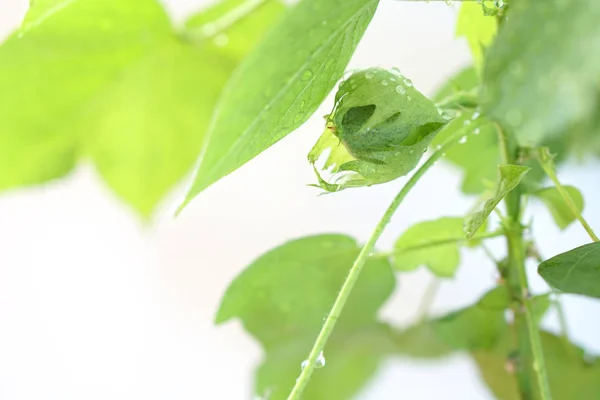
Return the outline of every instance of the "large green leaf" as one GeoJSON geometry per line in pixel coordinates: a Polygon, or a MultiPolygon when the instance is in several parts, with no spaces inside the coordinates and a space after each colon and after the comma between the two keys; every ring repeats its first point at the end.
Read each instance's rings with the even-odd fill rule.
{"type": "MultiPolygon", "coordinates": [[[[121,197],[147,216],[159,200],[192,166],[218,95],[236,64],[236,56],[229,56],[229,45],[217,46],[209,39],[196,44],[184,42],[176,36],[164,11],[155,0],[123,1],[119,0],[73,1],[36,1],[27,14],[21,28],[7,39],[0,49],[0,171],[0,190],[37,183],[62,176],[69,172],[79,159],[91,158],[103,177],[121,197]]],[[[273,8],[282,9],[282,5],[275,2],[247,18],[255,21],[251,28],[224,30],[232,38],[253,34],[258,37],[273,17],[273,8]]]]}
{"type": "Polygon", "coordinates": [[[539,274],[552,286],[564,292],[581,294],[593,297],[600,298],[600,242],[587,244],[557,255],[541,263],[538,268],[539,274]]]}
{"type": "Polygon", "coordinates": [[[334,111],[328,116],[325,131],[308,156],[310,162],[314,165],[321,187],[329,191],[335,191],[350,187],[368,186],[389,181],[404,175],[414,169],[433,138],[448,122],[441,116],[433,102],[414,88],[412,82],[394,69],[370,68],[353,74],[341,84],[336,96],[334,111]],[[324,154],[327,158],[322,165],[315,165],[324,154]],[[324,180],[318,169],[332,176],[324,180]]]}
{"type": "Polygon", "coordinates": [[[506,126],[515,130],[521,144],[539,144],[543,138],[560,133],[597,112],[599,105],[598,86],[600,82],[600,26],[598,19],[600,4],[597,0],[557,0],[535,1],[512,1],[507,18],[494,43],[487,52],[484,76],[485,89],[483,95],[486,113],[506,126]]]}
{"type": "MultiPolygon", "coordinates": [[[[548,375],[553,400],[594,400],[600,398],[600,363],[597,359],[590,362],[585,360],[583,351],[575,345],[569,343],[564,339],[546,332],[540,332],[541,341],[543,346],[545,363],[548,375]]],[[[503,339],[499,341],[496,347],[490,351],[475,351],[473,355],[482,376],[496,398],[500,400],[520,400],[515,377],[510,367],[509,353],[512,349],[512,332],[507,331],[503,339]]],[[[533,383],[531,387],[538,387],[533,383]]]]}
{"type": "MultiPolygon", "coordinates": [[[[255,261],[234,280],[225,294],[216,318],[218,324],[233,318],[240,318],[246,330],[262,344],[267,356],[258,372],[256,392],[260,394],[269,390],[271,395],[270,399],[285,399],[299,373],[302,361],[307,356],[327,314],[331,307],[348,272],[360,249],[352,238],[341,235],[319,235],[291,241],[268,252],[255,261]]],[[[391,334],[386,326],[376,321],[377,311],[394,290],[395,281],[388,261],[382,258],[370,258],[347,302],[344,312],[337,323],[336,328],[325,349],[326,367],[316,372],[305,394],[306,399],[347,399],[373,374],[383,354],[389,354],[393,349],[391,334]]]]}
{"type": "Polygon", "coordinates": [[[366,29],[378,5],[378,0],[303,0],[287,13],[250,55],[243,62],[225,88],[204,143],[194,180],[183,205],[208,186],[241,166],[298,127],[314,112],[341,76],[362,35],[366,29]]]}
{"type": "Polygon", "coordinates": [[[495,195],[489,198],[485,203],[482,210],[468,216],[465,221],[464,230],[468,238],[471,238],[485,222],[487,218],[505,196],[511,191],[516,188],[530,168],[525,166],[517,165],[499,165],[500,180],[495,195]]]}
{"type": "Polygon", "coordinates": [[[401,271],[411,271],[422,265],[426,266],[436,275],[442,277],[449,277],[453,276],[460,262],[460,256],[459,249],[462,244],[467,244],[465,239],[461,244],[461,238],[464,238],[462,217],[443,217],[435,220],[422,222],[410,227],[399,237],[395,244],[393,261],[395,269],[401,271]]]}
{"type": "MultiPolygon", "coordinates": [[[[577,219],[577,217],[569,207],[559,192],[556,187],[546,187],[533,192],[532,195],[540,199],[546,206],[549,210],[554,220],[560,229],[564,229],[577,219]]],[[[583,196],[580,191],[576,188],[572,186],[564,186],[565,191],[566,190],[573,201],[579,213],[583,212],[584,204],[583,196]]]]}
{"type": "Polygon", "coordinates": [[[483,63],[484,56],[484,52],[491,43],[495,36],[497,31],[497,22],[496,17],[485,15],[483,9],[482,4],[473,2],[463,2],[461,6],[457,22],[456,32],[457,36],[464,36],[467,40],[473,56],[475,67],[480,68],[483,63]]]}

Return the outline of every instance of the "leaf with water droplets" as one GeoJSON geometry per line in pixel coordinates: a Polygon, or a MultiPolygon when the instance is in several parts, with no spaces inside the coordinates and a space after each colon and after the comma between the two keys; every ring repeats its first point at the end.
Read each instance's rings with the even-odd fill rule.
{"type": "Polygon", "coordinates": [[[325,131],[309,155],[309,161],[314,165],[321,187],[329,191],[335,191],[350,187],[366,186],[387,182],[407,174],[415,167],[435,135],[447,124],[447,120],[440,115],[433,103],[413,87],[412,82],[393,69],[371,68],[356,72],[342,82],[336,95],[334,109],[327,119],[325,131]],[[324,153],[329,153],[320,166],[318,162],[324,153]],[[323,179],[325,173],[331,176],[323,179]]]}
{"type": "Polygon", "coordinates": [[[495,36],[497,31],[497,25],[496,18],[492,16],[485,16],[482,5],[474,2],[470,2],[464,1],[461,6],[457,22],[456,35],[460,37],[463,36],[467,39],[473,56],[475,66],[479,69],[483,65],[484,52],[491,43],[495,36]]]}
{"type": "Polygon", "coordinates": [[[600,106],[598,85],[600,65],[600,25],[597,20],[600,13],[600,2],[596,0],[548,0],[544,1],[512,1],[505,21],[494,43],[487,52],[484,79],[483,101],[487,114],[506,127],[514,130],[520,143],[527,145],[537,145],[546,137],[558,135],[579,122],[595,114],[600,106]]]}
{"type": "MultiPolygon", "coordinates": [[[[577,219],[577,217],[573,212],[555,187],[546,187],[533,192],[531,195],[541,200],[549,210],[554,220],[560,229],[564,229],[577,219]]],[[[579,213],[583,212],[584,202],[582,194],[577,188],[568,185],[563,187],[569,194],[575,205],[579,213]]]]}
{"type": "MultiPolygon", "coordinates": [[[[0,138],[0,189],[36,184],[64,176],[82,159],[91,160],[100,174],[116,193],[145,216],[149,216],[160,199],[192,166],[218,95],[242,54],[248,50],[271,22],[273,5],[258,10],[244,21],[243,25],[227,30],[231,43],[236,43],[239,36],[250,36],[254,38],[237,47],[234,56],[230,45],[218,46],[207,40],[194,44],[177,37],[163,8],[155,0],[55,1],[34,1],[19,29],[0,46],[0,113],[2,120],[0,138]]],[[[206,22],[223,17],[222,13],[208,8],[206,22]]]]}
{"type": "MultiPolygon", "coordinates": [[[[540,335],[552,398],[557,400],[570,399],[592,400],[597,399],[600,393],[600,363],[597,358],[592,360],[587,360],[582,349],[570,343],[563,338],[541,330],[540,335]]],[[[514,375],[517,360],[511,359],[510,355],[514,349],[514,337],[510,328],[491,350],[481,350],[473,352],[472,355],[483,379],[493,393],[496,398],[504,400],[521,400],[514,375]]],[[[537,394],[532,398],[539,398],[537,394]]],[[[538,388],[534,383],[533,388],[538,388]]]]}
{"type": "MultiPolygon", "coordinates": [[[[262,393],[268,388],[272,389],[271,400],[285,399],[298,376],[303,361],[307,356],[327,314],[336,297],[349,269],[360,250],[355,240],[345,235],[318,235],[293,240],[271,250],[252,263],[231,283],[224,296],[216,318],[218,324],[233,318],[241,319],[246,330],[262,344],[267,356],[257,372],[256,393],[262,393]]],[[[383,356],[393,351],[392,334],[387,326],[376,321],[377,312],[394,290],[395,281],[389,262],[383,258],[371,258],[367,262],[330,339],[324,351],[327,362],[325,367],[316,371],[305,393],[306,398],[321,400],[341,400],[350,398],[374,373],[383,356]]]]}
{"type": "Polygon", "coordinates": [[[474,213],[468,216],[465,221],[464,231],[467,237],[471,238],[485,222],[487,218],[505,196],[511,191],[516,188],[527,173],[529,172],[530,168],[525,166],[517,165],[499,165],[498,167],[500,176],[499,183],[495,194],[486,201],[482,210],[474,213]]]}
{"type": "MultiPolygon", "coordinates": [[[[424,264],[436,275],[442,277],[453,277],[460,261],[459,249],[461,245],[468,245],[467,240],[464,240],[463,225],[463,217],[443,217],[435,220],[422,222],[409,227],[397,240],[394,249],[393,263],[396,270],[401,271],[411,271],[424,264]]],[[[476,236],[471,242],[477,243],[476,236]]]]}
{"type": "Polygon", "coordinates": [[[242,63],[225,88],[204,142],[193,182],[182,207],[208,186],[240,167],[297,128],[314,112],[342,75],[348,62],[377,8],[378,0],[347,0],[340,4],[334,1],[304,0],[295,5],[279,22],[249,56],[242,63]]]}
{"type": "Polygon", "coordinates": [[[592,297],[600,298],[600,242],[594,242],[573,249],[555,256],[541,263],[538,268],[538,272],[546,281],[551,286],[568,293],[580,294],[592,297]]]}

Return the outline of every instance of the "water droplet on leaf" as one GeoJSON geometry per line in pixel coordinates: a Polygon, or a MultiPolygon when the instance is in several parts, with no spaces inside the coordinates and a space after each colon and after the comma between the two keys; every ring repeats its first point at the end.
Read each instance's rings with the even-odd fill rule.
{"type": "Polygon", "coordinates": [[[303,71],[301,78],[302,81],[308,81],[312,76],[313,75],[312,71],[308,70],[304,70],[306,71],[303,71]]]}
{"type": "Polygon", "coordinates": [[[465,144],[467,141],[467,136],[462,136],[464,137],[461,137],[458,143],[461,144],[465,144]]]}
{"type": "Polygon", "coordinates": [[[413,82],[409,79],[408,78],[404,78],[403,82],[405,86],[410,87],[414,86],[413,85],[413,82]]]}
{"type": "Polygon", "coordinates": [[[388,80],[384,80],[380,83],[384,86],[385,86],[389,85],[389,81],[388,80]]]}
{"type": "Polygon", "coordinates": [[[367,79],[371,79],[373,78],[375,74],[372,72],[368,72],[365,74],[365,78],[367,79]]]}
{"type": "Polygon", "coordinates": [[[406,94],[406,89],[401,85],[397,85],[395,89],[396,92],[402,95],[406,94]]]}

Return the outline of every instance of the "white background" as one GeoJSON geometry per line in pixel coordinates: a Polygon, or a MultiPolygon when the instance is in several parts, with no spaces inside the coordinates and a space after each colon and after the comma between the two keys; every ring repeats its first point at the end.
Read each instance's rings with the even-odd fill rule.
{"type": "MultiPolygon", "coordinates": [[[[305,156],[322,130],[322,116],[332,107],[330,99],[304,126],[241,169],[204,192],[176,219],[172,217],[174,205],[179,201],[183,187],[166,200],[152,224],[143,224],[130,209],[119,202],[90,166],[82,166],[68,178],[45,186],[9,192],[0,195],[0,400],[248,399],[251,388],[253,368],[261,359],[261,348],[234,322],[216,327],[211,323],[220,298],[231,279],[255,257],[274,246],[292,238],[312,233],[345,232],[364,241],[404,180],[373,188],[317,197],[318,191],[304,185],[315,181],[305,156]]],[[[469,60],[467,46],[453,34],[456,9],[441,2],[413,3],[384,0],[350,66],[397,66],[427,94],[469,60]]],[[[364,399],[491,399],[468,357],[455,356],[435,365],[403,359],[390,359],[359,398],[364,399]]],[[[458,194],[459,176],[452,168],[439,165],[412,191],[378,245],[386,249],[405,228],[417,221],[445,215],[463,215],[474,201],[458,194]]],[[[494,268],[481,252],[465,253],[457,280],[444,284],[434,307],[438,313],[469,304],[494,283],[494,268]]],[[[570,295],[565,300],[572,338],[594,351],[600,351],[599,303],[570,295]]],[[[415,317],[416,307],[430,276],[423,270],[400,276],[399,289],[381,315],[398,324],[407,324],[415,317]]],[[[546,257],[589,241],[578,225],[561,234],[554,228],[547,213],[536,205],[535,231],[541,238],[541,250],[546,257]]],[[[571,166],[561,170],[562,181],[580,186],[589,206],[585,214],[592,226],[600,227],[600,192],[596,164],[583,167],[571,166]]],[[[18,25],[28,5],[26,0],[0,0],[0,36],[18,25]]],[[[203,0],[172,0],[167,5],[177,19],[203,5],[203,0]]],[[[530,266],[534,290],[543,291],[546,287],[530,266]]],[[[545,324],[555,326],[555,316],[549,315],[545,324]]]]}

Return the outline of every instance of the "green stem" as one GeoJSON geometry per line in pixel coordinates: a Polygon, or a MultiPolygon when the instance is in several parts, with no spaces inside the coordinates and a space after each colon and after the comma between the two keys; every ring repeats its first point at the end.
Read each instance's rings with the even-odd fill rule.
{"type": "Polygon", "coordinates": [[[434,301],[435,297],[439,290],[441,284],[441,280],[434,276],[431,281],[428,285],[422,299],[417,312],[417,320],[420,322],[424,322],[428,316],[434,301]]]}
{"type": "Polygon", "coordinates": [[[591,227],[580,213],[571,196],[562,185],[558,179],[556,173],[554,166],[553,158],[550,154],[547,148],[539,148],[537,155],[537,159],[540,165],[546,174],[552,181],[561,196],[573,214],[579,221],[590,237],[594,242],[598,242],[600,240],[591,227]]]}
{"type": "Polygon", "coordinates": [[[385,258],[391,257],[397,254],[402,254],[413,251],[421,250],[429,248],[452,244],[458,244],[473,241],[499,237],[504,235],[504,231],[498,230],[499,231],[487,232],[478,234],[470,239],[463,237],[450,238],[426,242],[411,246],[404,247],[388,252],[377,253],[372,257],[385,258]]]}
{"type": "Polygon", "coordinates": [[[193,42],[212,38],[226,31],[240,21],[251,15],[252,13],[271,0],[247,0],[241,4],[214,21],[202,25],[197,28],[190,28],[183,33],[184,38],[193,42]]]}
{"type": "MultiPolygon", "coordinates": [[[[551,400],[551,396],[538,327],[533,317],[531,300],[525,267],[526,255],[521,218],[521,202],[522,194],[519,186],[506,195],[507,218],[503,222],[506,233],[508,251],[507,270],[507,279],[509,290],[519,306],[513,307],[518,338],[519,362],[517,368],[517,378],[521,394],[522,400],[530,400],[535,398],[532,388],[532,381],[535,376],[537,382],[541,400],[551,400]]],[[[496,125],[501,145],[503,161],[508,164],[517,163],[517,155],[519,149],[514,137],[507,135],[500,126],[496,125]]]]}
{"type": "Polygon", "coordinates": [[[373,251],[377,241],[394,214],[406,196],[419,180],[450,147],[458,143],[464,135],[464,129],[455,134],[436,150],[411,177],[402,188],[390,205],[377,225],[352,266],[329,313],[308,357],[307,362],[287,400],[299,400],[306,387],[315,368],[316,362],[319,356],[323,351],[350,294],[359,276],[366,261],[373,251]]]}

